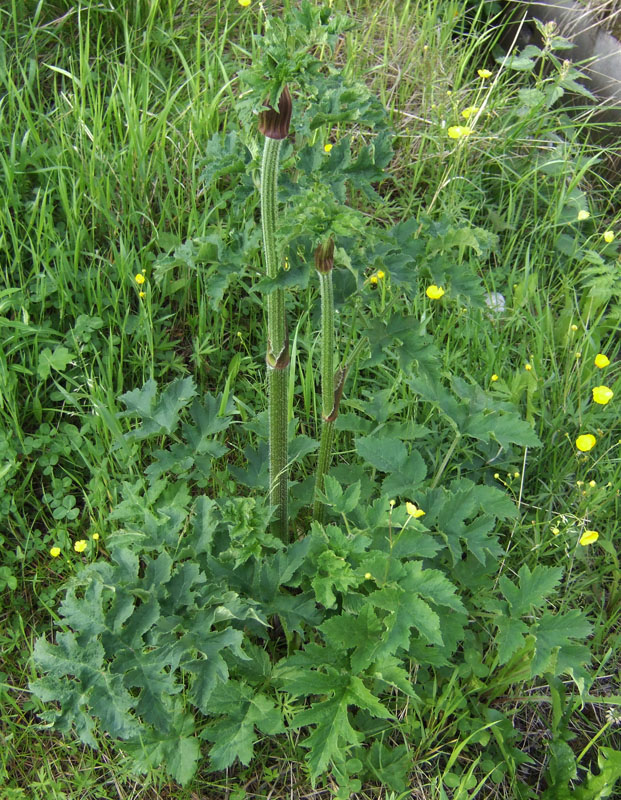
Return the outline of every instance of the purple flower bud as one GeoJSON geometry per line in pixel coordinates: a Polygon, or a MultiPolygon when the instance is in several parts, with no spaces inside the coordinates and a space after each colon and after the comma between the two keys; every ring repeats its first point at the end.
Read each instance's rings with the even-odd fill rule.
{"type": "Polygon", "coordinates": [[[334,262],[334,240],[331,238],[324,243],[318,245],[315,251],[315,266],[318,272],[323,273],[328,273],[333,270],[334,262]]]}
{"type": "Polygon", "coordinates": [[[280,140],[287,138],[289,132],[292,109],[292,101],[290,93],[286,85],[282,91],[279,100],[278,107],[278,111],[274,110],[271,106],[260,113],[258,126],[261,133],[268,138],[280,140]]]}

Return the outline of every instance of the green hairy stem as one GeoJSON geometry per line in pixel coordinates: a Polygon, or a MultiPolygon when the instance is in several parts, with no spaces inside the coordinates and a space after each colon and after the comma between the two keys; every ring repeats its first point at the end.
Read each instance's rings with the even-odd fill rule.
{"type": "Polygon", "coordinates": [[[324,477],[329,468],[331,460],[334,435],[334,420],[332,416],[335,409],[334,376],[334,307],[332,273],[331,269],[326,272],[319,272],[321,301],[321,384],[322,406],[322,430],[316,476],[313,509],[313,518],[321,520],[323,513],[323,507],[319,500],[319,494],[323,489],[324,477]]]}
{"type": "MultiPolygon", "coordinates": [[[[277,289],[267,295],[267,321],[268,337],[266,358],[268,382],[269,434],[269,500],[277,509],[272,531],[284,542],[288,541],[287,499],[288,481],[287,454],[287,406],[289,351],[285,314],[284,293],[282,289],[277,289]]],[[[268,278],[275,278],[278,271],[278,264],[276,244],[276,204],[278,165],[281,140],[266,137],[261,172],[261,214],[266,269],[268,278]]]]}

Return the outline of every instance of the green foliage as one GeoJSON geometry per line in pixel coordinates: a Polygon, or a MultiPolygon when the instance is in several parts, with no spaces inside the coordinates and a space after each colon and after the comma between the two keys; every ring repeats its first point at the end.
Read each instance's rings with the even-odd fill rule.
{"type": "MultiPolygon", "coordinates": [[[[296,3],[279,18],[257,19],[234,3],[206,9],[198,24],[173,2],[119,3],[53,10],[41,4],[2,31],[4,205],[0,209],[0,234],[8,255],[0,301],[0,444],[1,590],[10,602],[0,644],[11,655],[39,602],[32,688],[23,710],[13,698],[27,670],[20,663],[0,688],[20,722],[36,710],[48,726],[93,746],[123,752],[119,769],[167,774],[186,787],[204,764],[214,784],[232,779],[241,798],[245,769],[281,750],[289,762],[303,759],[312,781],[341,799],[365,790],[403,794],[424,775],[425,791],[464,795],[506,780],[508,794],[528,795],[517,770],[535,756],[514,719],[523,707],[550,708],[544,797],[611,797],[619,777],[618,752],[601,746],[598,775],[577,762],[573,727],[591,680],[589,664],[611,649],[619,579],[613,531],[618,474],[604,440],[616,421],[614,406],[584,410],[596,351],[615,358],[618,243],[600,243],[601,223],[613,230],[612,199],[597,217],[594,161],[559,104],[581,76],[555,56],[565,42],[548,30],[543,46],[526,48],[486,85],[475,77],[479,50],[467,49],[457,72],[445,53],[481,46],[479,36],[453,37],[452,7],[438,28],[436,9],[375,7],[363,39],[347,36],[351,21],[311,2],[296,3]],[[318,238],[335,236],[334,284],[340,353],[366,335],[371,351],[352,371],[336,426],[338,458],[321,494],[325,523],[309,522],[315,427],[316,281],[309,266],[318,238]],[[264,304],[276,289],[286,289],[292,351],[289,451],[294,539],[284,543],[270,533],[263,406],[264,304]],[[293,93],[295,141],[283,141],[278,233],[284,264],[268,279],[259,256],[257,110],[276,101],[285,82],[293,93]],[[449,142],[445,131],[466,105],[485,106],[471,139],[449,142]],[[585,423],[600,431],[594,459],[571,452],[573,426],[585,423]],[[575,545],[585,525],[599,527],[601,551],[575,545]],[[382,69],[366,61],[378,36],[386,47],[382,69]],[[62,594],[53,637],[40,623],[62,594]],[[502,314],[488,304],[492,288],[507,299],[502,314]],[[430,282],[447,290],[441,302],[425,299],[430,282]],[[566,536],[547,535],[562,513],[566,536]],[[380,91],[393,104],[392,124],[377,96],[380,91]],[[528,699],[543,677],[550,694],[528,699]],[[580,228],[575,220],[588,206],[593,217],[580,228]],[[78,538],[90,543],[80,555],[72,546],[78,538]],[[397,44],[396,81],[389,48],[397,44]],[[408,514],[407,500],[425,515],[408,514]]],[[[32,797],[80,792],[81,769],[63,790],[37,775],[32,797]]],[[[2,753],[0,780],[16,765],[2,753]]]]}

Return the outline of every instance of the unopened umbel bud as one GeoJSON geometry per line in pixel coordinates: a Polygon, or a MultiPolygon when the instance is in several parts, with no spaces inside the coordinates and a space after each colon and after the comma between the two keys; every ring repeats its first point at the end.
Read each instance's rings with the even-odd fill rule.
{"type": "Polygon", "coordinates": [[[315,266],[318,272],[323,273],[328,273],[333,269],[334,263],[334,240],[331,238],[324,243],[318,245],[315,251],[315,266]]]}
{"type": "Polygon", "coordinates": [[[277,111],[270,107],[260,113],[258,126],[261,133],[268,138],[280,140],[287,138],[289,132],[292,109],[292,101],[290,93],[286,85],[282,91],[279,100],[277,111]]]}

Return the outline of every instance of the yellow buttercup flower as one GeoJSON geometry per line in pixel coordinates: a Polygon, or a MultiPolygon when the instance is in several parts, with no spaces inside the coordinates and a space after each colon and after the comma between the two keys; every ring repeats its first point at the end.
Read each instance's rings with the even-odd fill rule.
{"type": "Polygon", "coordinates": [[[245,8],[246,7],[250,6],[251,2],[251,0],[238,0],[239,5],[245,8]]]}
{"type": "Polygon", "coordinates": [[[595,445],[597,440],[595,436],[591,434],[583,434],[578,437],[575,442],[577,449],[583,452],[590,451],[595,445]]]}
{"type": "Polygon", "coordinates": [[[99,540],[100,536],[99,533],[95,533],[93,534],[92,535],[92,539],[96,541],[99,540]]]}
{"type": "Polygon", "coordinates": [[[453,139],[457,139],[469,136],[473,131],[470,127],[466,126],[450,126],[447,131],[448,136],[453,139]]]}
{"type": "Polygon", "coordinates": [[[524,367],[526,371],[530,371],[532,370],[532,366],[530,363],[526,363],[524,367]]]}
{"type": "Polygon", "coordinates": [[[579,541],[580,545],[585,546],[593,543],[597,541],[599,537],[599,533],[594,530],[586,530],[581,536],[579,541]]]}
{"type": "Polygon", "coordinates": [[[378,276],[375,274],[369,277],[369,283],[373,285],[377,285],[378,283],[378,276]]]}
{"type": "Polygon", "coordinates": [[[608,387],[603,385],[592,388],[593,399],[596,403],[604,405],[608,403],[614,396],[614,392],[608,387]]]}
{"type": "Polygon", "coordinates": [[[498,381],[499,380],[499,376],[497,374],[493,374],[491,377],[491,381],[494,382],[498,381]]]}
{"type": "Polygon", "coordinates": [[[143,291],[140,291],[139,293],[139,297],[142,299],[144,299],[146,295],[147,294],[143,291]]]}
{"type": "Polygon", "coordinates": [[[476,115],[480,111],[480,107],[472,106],[466,108],[461,112],[461,116],[468,120],[472,116],[476,115]]]}
{"type": "Polygon", "coordinates": [[[586,220],[590,217],[590,213],[588,211],[584,210],[580,210],[578,213],[578,221],[582,221],[586,220]]]}
{"type": "Polygon", "coordinates": [[[558,536],[560,533],[560,531],[558,527],[553,527],[552,526],[551,531],[554,536],[558,536]]]}
{"type": "Polygon", "coordinates": [[[603,237],[606,243],[611,243],[613,242],[615,238],[615,233],[611,230],[607,230],[603,235],[603,237]]]}
{"type": "Polygon", "coordinates": [[[74,549],[77,553],[81,553],[85,551],[87,547],[87,543],[86,540],[77,540],[74,544],[74,549]]]}
{"type": "Polygon", "coordinates": [[[53,558],[57,558],[60,554],[62,550],[57,546],[55,546],[50,549],[50,554],[53,558]]]}
{"type": "Polygon", "coordinates": [[[486,69],[478,69],[477,72],[478,76],[483,79],[487,79],[491,78],[493,73],[490,70],[486,69]]]}
{"type": "Polygon", "coordinates": [[[324,145],[324,151],[327,153],[329,153],[333,147],[333,144],[329,143],[328,143],[324,145]]]}
{"type": "Polygon", "coordinates": [[[419,518],[425,515],[426,512],[419,508],[414,504],[410,502],[406,502],[406,510],[409,516],[415,518],[419,518]]]}
{"type": "Polygon", "coordinates": [[[384,271],[380,270],[378,270],[376,274],[378,279],[382,280],[383,279],[385,278],[385,274],[384,271]]]}
{"type": "Polygon", "coordinates": [[[144,275],[141,273],[139,273],[135,275],[135,282],[139,285],[140,285],[144,284],[146,279],[144,275]]]}
{"type": "Polygon", "coordinates": [[[594,362],[595,366],[599,368],[603,368],[607,367],[610,363],[609,358],[605,355],[600,353],[595,356],[594,362]]]}
{"type": "Polygon", "coordinates": [[[365,579],[368,580],[372,578],[372,574],[370,572],[366,572],[364,576],[365,579]]]}
{"type": "Polygon", "coordinates": [[[441,287],[434,285],[430,285],[426,291],[426,295],[431,299],[439,299],[445,294],[445,290],[441,287]]]}

